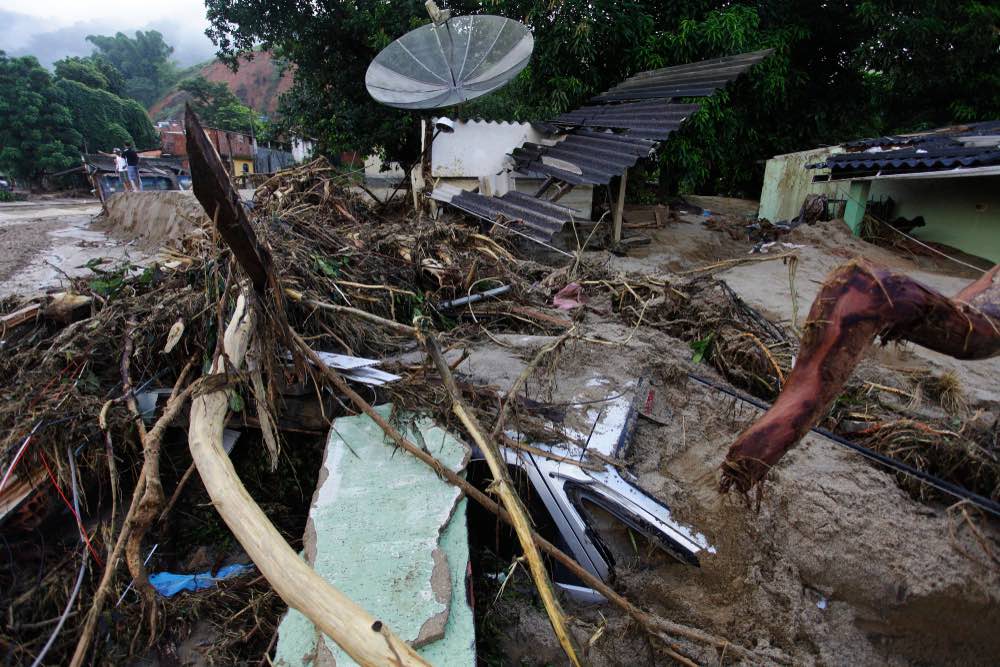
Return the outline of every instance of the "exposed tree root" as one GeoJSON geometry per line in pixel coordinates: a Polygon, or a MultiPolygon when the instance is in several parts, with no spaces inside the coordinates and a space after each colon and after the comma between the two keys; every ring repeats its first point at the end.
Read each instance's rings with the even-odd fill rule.
{"type": "Polygon", "coordinates": [[[822,418],[878,335],[885,342],[903,339],[959,359],[980,359],[1000,354],[1000,264],[950,299],[908,277],[857,258],[834,270],[827,278],[812,307],[804,329],[798,360],[776,402],[763,416],[740,435],[730,449],[722,466],[720,488],[724,493],[733,488],[745,493],[765,477],[770,468],[822,418]]]}

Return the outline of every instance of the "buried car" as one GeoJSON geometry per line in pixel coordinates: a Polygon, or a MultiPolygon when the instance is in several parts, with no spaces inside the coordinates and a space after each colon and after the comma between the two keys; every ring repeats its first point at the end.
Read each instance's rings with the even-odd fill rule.
{"type": "MultiPolygon", "coordinates": [[[[641,489],[636,480],[621,464],[627,454],[640,414],[647,414],[656,392],[647,381],[641,380],[606,395],[604,399],[588,402],[585,416],[592,425],[588,434],[564,423],[546,419],[546,438],[528,437],[516,431],[508,431],[500,444],[509,467],[528,482],[531,494],[538,500],[551,520],[554,542],[574,557],[579,564],[595,576],[607,581],[613,579],[616,562],[615,534],[623,529],[634,543],[634,533],[683,564],[697,566],[700,553],[715,551],[704,536],[674,518],[667,506],[641,489]]],[[[556,567],[553,578],[554,583],[577,600],[584,602],[603,602],[603,596],[578,582],[570,573],[556,567]]],[[[475,451],[473,459],[482,457],[475,451]]]]}

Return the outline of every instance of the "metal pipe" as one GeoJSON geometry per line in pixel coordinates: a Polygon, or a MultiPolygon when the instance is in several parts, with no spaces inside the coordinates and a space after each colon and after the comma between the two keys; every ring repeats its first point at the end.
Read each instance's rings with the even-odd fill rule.
{"type": "Polygon", "coordinates": [[[501,295],[507,292],[511,289],[511,285],[503,285],[493,289],[448,301],[441,302],[438,306],[438,310],[448,310],[457,307],[477,302],[483,299],[501,295]]]}

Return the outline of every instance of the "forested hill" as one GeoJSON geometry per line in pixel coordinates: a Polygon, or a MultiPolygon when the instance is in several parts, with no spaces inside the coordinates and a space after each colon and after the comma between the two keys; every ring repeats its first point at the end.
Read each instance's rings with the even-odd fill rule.
{"type": "MultiPolygon", "coordinates": [[[[285,68],[268,52],[257,52],[251,61],[240,57],[238,70],[234,72],[221,61],[215,60],[203,66],[198,72],[209,81],[225,83],[241,102],[262,114],[273,115],[277,108],[280,95],[290,89],[293,79],[293,71],[289,68],[285,68]]],[[[150,107],[148,112],[154,121],[180,117],[180,113],[187,94],[175,87],[150,107]]]]}

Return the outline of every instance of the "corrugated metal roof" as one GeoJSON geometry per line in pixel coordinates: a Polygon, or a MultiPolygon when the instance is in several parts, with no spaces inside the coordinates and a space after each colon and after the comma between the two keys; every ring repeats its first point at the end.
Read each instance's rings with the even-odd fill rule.
{"type": "Polygon", "coordinates": [[[657,142],[665,141],[699,106],[695,104],[680,104],[670,101],[676,97],[709,96],[772,52],[766,50],[640,73],[592,100],[597,102],[560,115],[550,123],[562,139],[551,146],[525,145],[511,153],[518,169],[540,172],[571,184],[606,184],[642,158],[651,156],[657,142]]]}
{"type": "Polygon", "coordinates": [[[575,185],[607,183],[614,177],[636,164],[637,160],[652,156],[656,145],[655,141],[607,132],[588,131],[568,135],[551,145],[542,145],[529,142],[512,152],[512,157],[521,169],[542,173],[575,185]]]}
{"type": "Polygon", "coordinates": [[[929,132],[916,134],[892,135],[855,140],[841,144],[846,149],[865,149],[875,147],[881,147],[911,145],[940,142],[967,136],[983,136],[1000,134],[1000,120],[995,120],[950,126],[936,129],[929,132]]]}
{"type": "Polygon", "coordinates": [[[1000,164],[1000,151],[997,147],[989,148],[953,146],[938,148],[912,148],[872,153],[845,153],[832,156],[826,160],[826,166],[833,169],[880,169],[888,167],[896,169],[929,168],[945,168],[979,166],[1000,164]]]}
{"type": "Polygon", "coordinates": [[[536,239],[546,241],[561,230],[566,223],[579,216],[573,209],[548,201],[537,199],[524,193],[511,191],[499,197],[491,197],[455,188],[451,186],[440,186],[432,192],[431,197],[436,200],[448,203],[482,219],[494,222],[507,223],[520,223],[524,226],[519,231],[536,239]]]}
{"type": "Polygon", "coordinates": [[[832,179],[879,174],[916,173],[1000,165],[1000,125],[1000,120],[969,125],[948,127],[919,135],[888,136],[851,142],[844,147],[858,147],[871,146],[866,150],[859,150],[831,155],[821,162],[807,165],[807,168],[830,168],[832,179]]]}
{"type": "Polygon", "coordinates": [[[759,62],[772,53],[773,49],[759,51],[665,68],[639,73],[613,88],[593,98],[592,101],[605,103],[610,102],[648,99],[710,96],[718,89],[736,78],[750,67],[759,62]]]}
{"type": "MultiPolygon", "coordinates": [[[[518,171],[544,175],[571,185],[606,184],[642,159],[653,156],[658,143],[664,141],[699,107],[695,104],[679,104],[671,101],[676,98],[709,96],[770,54],[771,49],[640,73],[592,99],[592,103],[561,115],[544,126],[552,133],[552,138],[544,143],[528,142],[512,151],[511,156],[518,171]]],[[[571,219],[571,209],[515,192],[497,198],[451,189],[438,188],[431,196],[488,220],[495,220],[498,215],[523,222],[535,238],[548,239],[571,219]]]]}
{"type": "Polygon", "coordinates": [[[632,130],[656,133],[655,138],[664,139],[684,121],[700,107],[695,104],[675,104],[665,103],[661,100],[610,105],[585,106],[570,112],[562,114],[552,121],[554,124],[572,127],[584,127],[632,130]]]}

